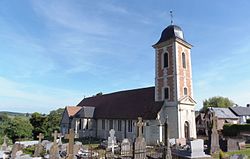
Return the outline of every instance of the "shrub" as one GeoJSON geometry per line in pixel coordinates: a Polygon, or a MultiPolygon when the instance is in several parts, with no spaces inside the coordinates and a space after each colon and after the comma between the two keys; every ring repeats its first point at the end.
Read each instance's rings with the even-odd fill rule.
{"type": "Polygon", "coordinates": [[[250,124],[246,124],[242,125],[238,124],[225,124],[223,127],[223,131],[222,131],[224,136],[237,136],[240,132],[249,131],[250,131],[250,124]]]}
{"type": "Polygon", "coordinates": [[[249,124],[250,124],[250,119],[246,119],[246,123],[249,124]]]}

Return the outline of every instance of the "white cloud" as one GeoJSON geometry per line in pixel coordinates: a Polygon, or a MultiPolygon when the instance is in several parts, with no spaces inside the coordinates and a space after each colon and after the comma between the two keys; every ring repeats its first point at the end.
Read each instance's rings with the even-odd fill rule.
{"type": "Polygon", "coordinates": [[[49,110],[54,109],[57,107],[63,107],[67,105],[74,105],[78,103],[82,97],[80,92],[72,90],[68,90],[55,88],[51,88],[46,86],[41,85],[27,84],[21,83],[7,79],[3,77],[0,77],[0,99],[3,98],[3,99],[0,106],[0,110],[7,110],[11,108],[11,107],[15,107],[15,110],[23,112],[24,110],[22,110],[25,106],[25,111],[36,111],[40,110],[41,112],[45,112],[49,110]]]}

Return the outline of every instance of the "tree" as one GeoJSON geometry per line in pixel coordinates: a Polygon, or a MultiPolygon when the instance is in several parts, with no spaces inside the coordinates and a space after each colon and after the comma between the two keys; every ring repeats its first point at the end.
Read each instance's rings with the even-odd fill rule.
{"type": "Polygon", "coordinates": [[[52,135],[50,134],[55,130],[60,131],[60,124],[62,116],[64,109],[65,108],[59,108],[59,109],[51,111],[47,117],[45,122],[45,126],[47,131],[46,135],[47,137],[52,135]]]}
{"type": "Polygon", "coordinates": [[[36,112],[32,114],[30,119],[29,120],[31,124],[34,128],[32,132],[33,134],[33,138],[36,139],[40,132],[41,133],[45,134],[47,132],[46,129],[45,124],[46,118],[47,117],[37,112],[36,112]]]}
{"type": "Polygon", "coordinates": [[[215,96],[208,99],[205,99],[203,102],[203,109],[202,107],[201,111],[205,111],[208,107],[215,107],[226,108],[234,105],[234,102],[228,98],[226,97],[219,96],[215,96]]]}
{"type": "Polygon", "coordinates": [[[32,133],[33,127],[30,123],[29,120],[22,117],[16,117],[10,121],[9,125],[6,129],[7,136],[11,139],[14,144],[17,139],[28,138],[32,137],[32,133]]]}

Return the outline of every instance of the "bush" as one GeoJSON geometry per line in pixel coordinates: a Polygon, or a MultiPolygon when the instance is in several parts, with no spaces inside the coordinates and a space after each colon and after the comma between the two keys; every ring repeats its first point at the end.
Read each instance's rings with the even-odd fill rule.
{"type": "Polygon", "coordinates": [[[250,124],[250,119],[246,119],[246,123],[249,124],[250,124]]]}
{"type": "Polygon", "coordinates": [[[238,124],[225,124],[223,127],[223,131],[222,131],[224,136],[236,136],[241,132],[250,131],[250,124],[246,124],[242,125],[238,124]]]}

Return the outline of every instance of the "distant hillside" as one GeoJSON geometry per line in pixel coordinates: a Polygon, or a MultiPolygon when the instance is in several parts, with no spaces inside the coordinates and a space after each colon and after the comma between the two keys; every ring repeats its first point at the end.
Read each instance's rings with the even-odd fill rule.
{"type": "Polygon", "coordinates": [[[6,114],[10,117],[17,117],[15,116],[24,117],[29,117],[32,115],[29,113],[22,113],[14,112],[4,111],[0,111],[0,115],[5,114],[6,114]]]}

